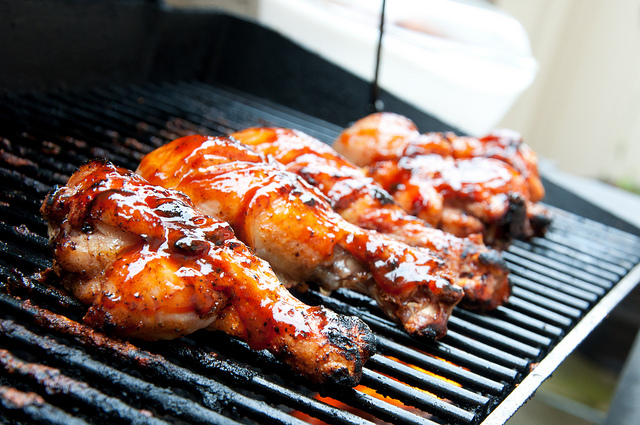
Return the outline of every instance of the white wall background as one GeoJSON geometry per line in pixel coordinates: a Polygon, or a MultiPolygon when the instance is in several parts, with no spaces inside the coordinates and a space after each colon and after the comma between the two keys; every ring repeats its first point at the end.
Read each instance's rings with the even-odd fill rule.
{"type": "Polygon", "coordinates": [[[543,156],[556,162],[560,169],[577,175],[611,180],[632,182],[640,187],[640,0],[494,0],[496,4],[521,22],[529,34],[533,52],[540,65],[539,72],[532,86],[523,94],[499,125],[519,130],[531,146],[543,156]]]}

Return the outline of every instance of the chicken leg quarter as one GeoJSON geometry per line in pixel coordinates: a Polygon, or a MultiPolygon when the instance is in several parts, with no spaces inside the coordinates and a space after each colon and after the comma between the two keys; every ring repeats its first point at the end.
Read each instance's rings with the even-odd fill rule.
{"type": "Polygon", "coordinates": [[[178,338],[200,329],[219,330],[245,341],[255,350],[267,349],[296,372],[317,383],[357,384],[361,376],[363,363],[375,352],[375,338],[367,326],[357,318],[338,315],[324,308],[305,305],[289,293],[266,262],[258,258],[236,237],[227,223],[197,212],[188,197],[178,192],[151,185],[138,175],[105,162],[95,161],[82,166],[65,185],[51,192],[40,209],[48,224],[54,255],[54,271],[60,276],[62,284],[80,300],[90,306],[84,320],[95,327],[112,331],[123,336],[152,340],[178,338]]]}
{"type": "Polygon", "coordinates": [[[455,273],[455,284],[463,288],[465,295],[460,304],[467,308],[484,310],[493,309],[507,301],[510,291],[507,266],[499,253],[484,246],[481,235],[464,238],[460,238],[432,227],[428,223],[406,213],[384,189],[367,176],[363,170],[347,160],[329,146],[299,131],[283,128],[251,128],[230,134],[232,137],[285,165],[288,170],[297,174],[327,196],[334,210],[350,223],[392,236],[410,245],[429,248],[445,260],[455,273]]]}

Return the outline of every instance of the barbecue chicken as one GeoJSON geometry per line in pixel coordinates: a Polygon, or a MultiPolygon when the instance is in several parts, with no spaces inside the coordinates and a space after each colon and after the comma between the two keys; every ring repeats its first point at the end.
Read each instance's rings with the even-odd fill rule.
{"type": "Polygon", "coordinates": [[[414,248],[393,239],[348,223],[333,210],[322,194],[275,161],[266,161],[264,156],[231,139],[200,136],[188,136],[176,140],[146,155],[138,166],[138,172],[152,183],[179,190],[187,194],[201,212],[229,222],[238,237],[253,249],[257,255],[268,261],[283,280],[292,282],[315,281],[327,290],[346,287],[368,294],[375,299],[386,314],[401,323],[410,334],[440,337],[445,334],[447,321],[453,308],[462,299],[463,291],[452,283],[453,277],[443,260],[424,249],[414,248]]]}
{"type": "Polygon", "coordinates": [[[537,169],[537,157],[515,132],[497,131],[483,138],[459,137],[452,133],[419,133],[414,123],[407,118],[393,113],[376,113],[359,120],[341,133],[334,143],[334,148],[348,159],[367,170],[367,174],[388,190],[405,210],[416,215],[435,226],[460,236],[481,232],[485,235],[485,241],[493,243],[507,242],[512,238],[544,234],[550,221],[549,212],[537,203],[545,194],[537,169]]]}
{"type": "Polygon", "coordinates": [[[41,210],[48,223],[54,255],[54,268],[64,286],[83,302],[90,305],[84,321],[95,327],[110,330],[120,335],[150,340],[177,338],[200,329],[219,330],[246,341],[253,350],[267,349],[298,373],[317,383],[357,384],[362,374],[362,366],[375,350],[375,337],[360,319],[338,315],[322,307],[307,306],[292,296],[280,282],[268,264],[254,255],[235,235],[227,223],[196,211],[191,201],[183,193],[151,185],[140,176],[106,162],[95,161],[82,166],[69,180],[67,185],[54,190],[46,198],[41,210]]]}
{"type": "Polygon", "coordinates": [[[273,158],[286,166],[287,170],[295,173],[322,192],[329,200],[334,210],[351,223],[367,229],[390,235],[410,245],[428,248],[444,259],[455,274],[455,283],[464,289],[465,294],[461,304],[468,308],[483,309],[492,309],[506,302],[510,292],[507,268],[499,253],[485,247],[479,235],[468,238],[460,238],[429,226],[426,222],[408,214],[375,181],[364,175],[364,171],[347,160],[326,144],[299,131],[281,128],[250,128],[230,135],[235,139],[250,146],[256,151],[273,158]]]}

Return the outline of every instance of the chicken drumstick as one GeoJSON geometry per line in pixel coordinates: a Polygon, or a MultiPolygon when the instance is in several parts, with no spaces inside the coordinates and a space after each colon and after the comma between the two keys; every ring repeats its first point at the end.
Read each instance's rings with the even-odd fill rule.
{"type": "Polygon", "coordinates": [[[83,302],[90,305],[84,321],[95,327],[108,329],[120,335],[148,340],[177,338],[200,329],[220,330],[246,341],[252,349],[267,349],[298,373],[319,384],[330,382],[353,386],[359,382],[364,362],[375,352],[375,338],[367,326],[357,318],[338,315],[322,307],[310,307],[297,300],[281,284],[267,263],[257,257],[235,237],[228,224],[197,212],[192,203],[184,194],[149,184],[140,176],[106,162],[94,161],[83,166],[71,177],[66,185],[50,192],[40,210],[47,220],[54,254],[54,269],[65,287],[83,302]]]}
{"type": "Polygon", "coordinates": [[[281,164],[266,161],[264,156],[231,139],[200,136],[188,136],[176,140],[146,155],[138,166],[138,172],[152,183],[179,190],[187,194],[200,211],[229,222],[240,240],[246,243],[262,258],[268,261],[281,278],[293,281],[314,280],[330,291],[339,287],[347,287],[372,295],[387,315],[399,321],[409,333],[439,337],[445,334],[447,321],[452,309],[462,299],[463,291],[452,284],[453,278],[445,263],[426,249],[412,248],[398,241],[350,224],[333,211],[324,196],[294,174],[286,171],[281,164]]]}
{"type": "Polygon", "coordinates": [[[361,227],[393,236],[409,245],[429,248],[443,258],[455,273],[457,285],[463,288],[465,294],[461,304],[468,308],[493,309],[507,301],[510,289],[506,264],[498,252],[485,248],[480,235],[476,235],[471,238],[460,238],[431,227],[425,222],[408,214],[376,183],[359,168],[347,160],[326,144],[299,131],[282,128],[251,128],[230,134],[232,137],[285,165],[287,170],[296,173],[327,196],[333,208],[346,220],[361,227]]]}
{"type": "Polygon", "coordinates": [[[433,224],[460,235],[483,230],[487,239],[508,241],[512,237],[539,235],[544,233],[550,222],[549,212],[537,202],[545,195],[537,167],[537,157],[516,132],[496,131],[482,138],[461,137],[451,133],[430,133],[420,134],[413,122],[407,118],[393,113],[375,113],[359,120],[341,133],[334,143],[334,148],[354,163],[371,169],[370,175],[389,187],[395,197],[409,212],[417,214],[433,224]]]}

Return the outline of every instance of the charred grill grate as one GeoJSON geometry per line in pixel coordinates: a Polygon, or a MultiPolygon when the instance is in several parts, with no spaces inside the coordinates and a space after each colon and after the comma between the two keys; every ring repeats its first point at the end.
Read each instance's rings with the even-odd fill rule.
{"type": "Polygon", "coordinates": [[[556,218],[547,237],[515,242],[504,255],[512,271],[513,295],[508,303],[488,316],[456,308],[446,338],[436,342],[411,338],[389,321],[369,298],[344,289],[328,297],[314,290],[298,295],[309,303],[322,303],[337,311],[362,317],[379,336],[379,353],[368,362],[361,385],[354,389],[314,389],[290,374],[267,353],[253,353],[246,345],[218,333],[201,332],[178,341],[132,345],[97,334],[80,324],[84,308],[47,281],[32,276],[51,265],[44,222],[38,212],[42,198],[56,184],[63,184],[79,165],[96,156],[134,170],[143,154],[184,134],[226,134],[249,126],[264,125],[298,128],[328,143],[335,138],[340,128],[249,96],[197,82],[178,82],[7,97],[0,102],[0,177],[3,181],[0,197],[0,273],[3,290],[0,296],[0,419],[9,423],[94,423],[117,422],[146,423],[361,423],[382,422],[408,424],[504,422],[535,390],[539,384],[600,319],[637,283],[640,238],[556,209],[556,218]]]}

